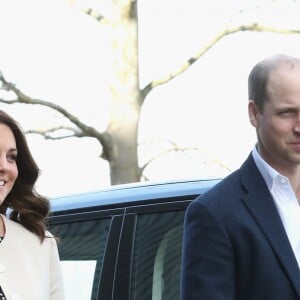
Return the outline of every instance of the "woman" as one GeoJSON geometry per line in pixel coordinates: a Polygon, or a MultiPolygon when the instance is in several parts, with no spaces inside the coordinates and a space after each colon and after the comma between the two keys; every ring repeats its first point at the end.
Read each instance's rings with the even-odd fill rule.
{"type": "Polygon", "coordinates": [[[34,186],[39,174],[39,170],[32,156],[23,133],[17,122],[4,112],[0,110],[0,299],[31,300],[64,300],[62,278],[56,240],[46,229],[45,220],[49,212],[49,201],[35,192],[34,186]]]}

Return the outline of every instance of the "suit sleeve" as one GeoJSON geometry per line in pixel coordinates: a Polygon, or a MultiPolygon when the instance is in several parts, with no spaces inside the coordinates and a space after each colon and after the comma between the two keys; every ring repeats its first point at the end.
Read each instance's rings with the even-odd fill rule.
{"type": "Polygon", "coordinates": [[[208,206],[200,201],[196,200],[187,209],[184,226],[183,249],[181,283],[181,300],[198,300],[202,299],[209,300],[231,300],[235,299],[234,268],[234,261],[232,245],[221,222],[208,206]]]}

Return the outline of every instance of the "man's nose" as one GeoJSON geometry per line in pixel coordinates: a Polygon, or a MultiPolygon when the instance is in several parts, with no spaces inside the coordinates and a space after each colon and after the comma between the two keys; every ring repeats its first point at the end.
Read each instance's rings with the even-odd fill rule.
{"type": "Polygon", "coordinates": [[[294,130],[295,132],[300,133],[300,112],[297,116],[296,120],[295,118],[294,130]]]}

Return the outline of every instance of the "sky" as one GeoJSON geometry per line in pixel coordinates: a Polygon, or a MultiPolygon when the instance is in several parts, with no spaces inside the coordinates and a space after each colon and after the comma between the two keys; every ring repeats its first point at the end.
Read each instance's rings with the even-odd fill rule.
{"type": "MultiPolygon", "coordinates": [[[[186,72],[170,82],[153,90],[147,98],[142,111],[139,133],[141,163],[166,147],[170,141],[184,147],[199,147],[201,151],[177,154],[164,155],[147,169],[146,176],[153,180],[215,176],[224,176],[229,172],[221,164],[232,170],[239,167],[255,144],[255,133],[248,120],[247,111],[247,77],[250,70],[257,61],[272,54],[285,53],[297,56],[300,48],[300,35],[285,35],[270,33],[243,32],[228,36],[220,41],[186,72]]],[[[104,131],[108,119],[109,97],[108,87],[110,68],[109,33],[95,21],[80,11],[80,5],[89,5],[101,9],[108,17],[111,12],[111,1],[74,1],[76,5],[72,8],[65,0],[0,0],[0,30],[1,34],[0,69],[8,80],[13,82],[28,95],[60,104],[84,121],[104,131]]],[[[232,25],[256,22],[284,28],[300,28],[300,8],[297,1],[277,1],[169,0],[139,0],[139,39],[140,83],[142,87],[150,81],[161,77],[177,69],[181,64],[198,51],[231,20],[232,25]]],[[[107,162],[100,159],[101,149],[95,140],[74,138],[61,141],[50,141],[36,135],[27,135],[28,141],[34,156],[41,170],[41,175],[37,183],[37,190],[49,197],[93,190],[109,185],[109,170],[107,162]]],[[[61,123],[61,115],[46,108],[24,105],[6,105],[0,103],[0,109],[4,109],[17,119],[24,129],[43,128],[61,123]]]]}

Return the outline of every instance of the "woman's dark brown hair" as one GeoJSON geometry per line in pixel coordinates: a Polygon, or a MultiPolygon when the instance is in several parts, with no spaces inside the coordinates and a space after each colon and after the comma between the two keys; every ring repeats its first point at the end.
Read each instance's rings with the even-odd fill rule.
{"type": "Polygon", "coordinates": [[[18,170],[18,176],[12,189],[0,207],[0,212],[6,214],[8,207],[10,211],[9,218],[21,224],[30,231],[34,233],[43,241],[45,237],[45,231],[46,229],[45,220],[49,213],[49,209],[50,205],[48,199],[38,194],[35,190],[34,186],[39,175],[39,169],[31,154],[23,131],[17,122],[5,112],[0,110],[0,123],[4,124],[10,128],[14,135],[18,152],[16,161],[18,170]]]}

